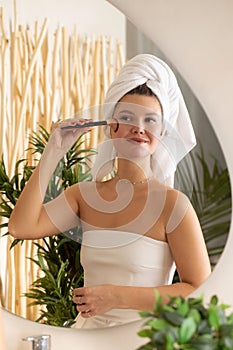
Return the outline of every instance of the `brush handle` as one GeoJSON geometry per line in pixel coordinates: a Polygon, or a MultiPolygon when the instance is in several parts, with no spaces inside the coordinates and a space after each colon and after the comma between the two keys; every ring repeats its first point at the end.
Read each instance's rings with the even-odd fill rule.
{"type": "Polygon", "coordinates": [[[83,128],[95,126],[104,125],[108,125],[107,121],[95,121],[97,122],[93,121],[95,122],[88,122],[84,124],[81,125],[81,124],[72,125],[61,127],[61,129],[70,129],[83,128]]]}

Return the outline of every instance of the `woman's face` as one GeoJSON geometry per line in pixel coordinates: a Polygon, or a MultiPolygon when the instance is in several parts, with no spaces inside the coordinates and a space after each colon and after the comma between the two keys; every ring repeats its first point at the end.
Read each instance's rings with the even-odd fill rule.
{"type": "Polygon", "coordinates": [[[147,96],[134,94],[132,95],[129,94],[124,96],[117,105],[114,114],[114,118],[118,120],[119,126],[118,130],[115,132],[111,130],[111,136],[114,141],[114,145],[119,155],[126,157],[144,157],[150,155],[154,152],[162,133],[162,111],[161,106],[158,100],[155,96],[147,96]]]}

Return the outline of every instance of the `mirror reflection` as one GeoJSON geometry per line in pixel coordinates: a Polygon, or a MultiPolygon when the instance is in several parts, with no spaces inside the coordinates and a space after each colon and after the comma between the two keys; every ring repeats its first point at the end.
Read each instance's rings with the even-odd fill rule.
{"type": "MultiPolygon", "coordinates": [[[[101,188],[102,183],[99,184],[92,189],[94,190],[89,192],[94,196],[97,193],[102,198],[106,201],[114,202],[116,195],[127,193],[130,193],[131,185],[132,183],[133,187],[132,200],[129,207],[125,213],[125,215],[116,215],[115,220],[113,215],[111,215],[111,219],[115,222],[109,222],[106,218],[106,216],[96,216],[96,213],[90,212],[88,215],[87,213],[85,205],[88,207],[89,201],[83,201],[86,203],[82,203],[85,208],[81,210],[86,214],[80,217],[82,225],[86,225],[87,229],[84,231],[91,232],[89,235],[85,235],[85,239],[87,240],[87,243],[83,245],[87,250],[91,248],[96,250],[96,247],[88,240],[93,239],[92,234],[93,228],[103,228],[103,222],[105,223],[104,228],[113,229],[114,233],[120,231],[122,233],[121,226],[128,225],[132,223],[138,215],[137,213],[141,211],[142,207],[144,207],[145,197],[146,192],[146,196],[150,193],[154,191],[158,194],[159,192],[160,196],[159,197],[161,201],[160,204],[164,202],[167,195],[168,197],[167,191],[164,190],[164,186],[159,188],[153,183],[151,188],[149,187],[151,175],[150,171],[152,170],[148,166],[149,163],[148,160],[151,151],[147,150],[142,157],[141,153],[139,158],[139,154],[133,155],[129,160],[129,155],[121,151],[127,147],[122,148],[117,148],[118,154],[118,160],[117,164],[114,164],[113,173],[116,176],[112,176],[112,178],[106,180],[107,182],[103,185],[109,187],[108,192],[101,188]],[[132,158],[147,159],[146,163],[136,162],[132,162],[132,158]],[[128,170],[131,169],[130,176],[126,176],[128,170]],[[117,189],[121,192],[116,192],[117,184],[119,185],[117,189]],[[138,198],[141,198],[141,202],[138,203],[138,198]],[[122,218],[127,221],[121,222],[122,218]],[[133,173],[133,179],[131,178],[133,173]],[[127,182],[122,180],[127,180],[127,182]],[[141,188],[137,187],[141,186],[141,188]]],[[[50,302],[50,308],[45,309],[45,314],[46,312],[50,313],[51,319],[50,324],[56,325],[55,316],[58,311],[58,301],[62,303],[64,297],[67,293],[67,285],[61,283],[67,278],[67,274],[71,269],[72,276],[77,284],[76,287],[82,287],[83,281],[80,273],[82,269],[80,263],[79,255],[80,249],[80,237],[82,233],[77,229],[73,229],[73,227],[67,227],[64,229],[71,229],[72,240],[70,240],[66,236],[52,236],[48,239],[43,239],[38,241],[40,252],[37,259],[36,257],[37,263],[33,261],[29,261],[30,267],[33,270],[38,273],[37,278],[42,277],[42,281],[46,282],[47,286],[51,285],[51,289],[49,293],[47,291],[43,296],[43,294],[39,295],[42,300],[46,293],[51,297],[52,291],[56,291],[56,296],[53,301],[53,306],[50,302]],[[43,259],[46,254],[48,260],[45,260],[51,269],[50,271],[54,268],[56,274],[61,280],[57,279],[55,283],[60,286],[59,292],[54,288],[53,279],[49,274],[45,275],[48,271],[47,266],[43,266],[44,261],[43,259]],[[62,253],[65,258],[62,265],[56,265],[56,259],[61,259],[62,253]],[[52,258],[49,254],[51,247],[54,248],[54,252],[56,253],[52,258]],[[52,279],[50,280],[48,279],[46,280],[47,277],[52,279]],[[67,265],[64,264],[68,261],[67,265]],[[70,263],[72,258],[72,264],[70,263]],[[72,238],[75,237],[75,239],[72,238]]],[[[61,182],[60,180],[58,185],[60,189],[67,188],[67,194],[69,193],[69,189],[73,182],[78,179],[85,182],[82,183],[80,192],[81,194],[86,193],[86,185],[90,186],[90,183],[86,184],[86,180],[90,180],[90,173],[88,170],[89,162],[88,158],[92,156],[92,148],[95,148],[96,144],[103,140],[104,134],[103,130],[91,130],[92,137],[85,137],[84,139],[80,139],[80,143],[83,142],[82,146],[79,145],[79,147],[73,150],[62,166],[63,166],[63,174],[66,174],[65,180],[63,177],[61,182]],[[82,166],[74,169],[72,166],[75,162],[76,152],[81,149],[84,153],[80,152],[81,160],[83,164],[82,166]],[[88,153],[85,151],[88,150],[88,153]]],[[[139,315],[134,312],[130,312],[124,313],[124,307],[122,308],[120,307],[120,312],[116,315],[112,315],[110,310],[105,312],[110,312],[109,316],[103,320],[95,316],[98,315],[98,311],[89,308],[90,302],[91,301],[84,299],[87,298],[86,293],[88,293],[89,289],[81,289],[75,289],[75,297],[74,301],[78,306],[80,313],[82,313],[84,317],[78,319],[77,324],[82,327],[85,327],[85,323],[89,327],[101,327],[106,326],[106,322],[110,326],[116,323],[112,323],[112,317],[115,316],[121,319],[124,314],[128,316],[128,321],[133,319],[139,315]],[[95,320],[98,319],[97,326],[95,320]]],[[[135,240],[135,244],[140,244],[140,247],[134,249],[138,249],[137,260],[138,256],[142,255],[141,252],[143,248],[143,244],[147,244],[148,239],[152,239],[157,243],[157,241],[166,243],[170,241],[169,246],[172,252],[173,258],[176,256],[174,251],[177,251],[176,246],[177,242],[172,242],[176,240],[171,237],[176,237],[175,232],[172,231],[176,229],[173,226],[173,222],[171,219],[171,234],[169,239],[164,237],[160,225],[162,226],[157,217],[157,220],[154,219],[154,226],[151,225],[151,230],[144,230],[147,232],[135,232],[135,229],[131,230],[129,226],[128,229],[123,231],[129,233],[129,235],[133,234],[142,235],[142,237],[147,237],[146,242],[139,240],[135,240]]],[[[161,102],[157,95],[155,94],[158,97],[147,96],[147,97],[157,101],[157,108],[155,112],[155,107],[150,101],[149,106],[144,101],[134,100],[135,96],[132,94],[127,101],[123,101],[127,108],[121,109],[121,113],[126,110],[130,114],[134,113],[136,115],[135,110],[129,109],[129,105],[140,106],[145,110],[145,114],[151,113],[152,108],[153,113],[160,114],[164,117],[163,113],[166,109],[166,105],[161,102]],[[160,111],[159,107],[160,105],[160,111]]],[[[40,154],[43,150],[46,143],[47,145],[49,133],[48,132],[48,129],[50,133],[50,125],[53,120],[53,118],[45,122],[48,124],[43,124],[46,118],[44,118],[45,114],[41,112],[41,123],[40,123],[43,127],[34,136],[33,143],[34,141],[33,147],[36,147],[40,154]]],[[[37,246],[30,241],[28,241],[23,243],[23,245],[17,245],[14,249],[20,251],[24,250],[27,256],[31,256],[35,257],[37,251],[38,245],[37,246]],[[32,255],[27,254],[30,252],[32,255]]],[[[76,94],[73,101],[74,107],[71,103],[71,107],[68,114],[64,112],[63,116],[73,115],[80,111],[84,104],[78,107],[74,104],[78,101],[84,101],[78,97],[81,92],[77,88],[76,94]]],[[[69,303],[66,309],[72,311],[72,316],[70,319],[70,314],[64,317],[63,321],[70,321],[76,312],[76,306],[73,302],[73,297],[71,293],[67,299],[69,303]]],[[[182,169],[180,169],[177,174],[176,183],[179,188],[183,190],[187,190],[188,197],[190,198],[190,194],[188,191],[190,191],[190,187],[187,188],[185,180],[181,183],[181,179],[182,169]]],[[[180,276],[183,280],[188,280],[185,276],[195,275],[187,271],[183,271],[181,264],[177,259],[176,264],[180,266],[179,273],[174,278],[176,282],[181,283],[177,280],[180,276]]],[[[190,286],[194,285],[196,286],[204,280],[208,274],[208,270],[209,268],[207,262],[204,264],[206,267],[203,272],[203,276],[200,277],[201,281],[190,281],[190,286]]],[[[96,289],[96,294],[92,294],[92,298],[99,296],[106,293],[112,296],[115,293],[110,289],[96,289]]],[[[19,216],[23,221],[23,225],[27,224],[27,227],[23,226],[23,234],[30,228],[28,219],[25,219],[25,214],[22,210],[19,216]]],[[[32,172],[31,165],[26,165],[28,166],[23,168],[24,175],[23,179],[27,182],[29,176],[32,172]]],[[[118,299],[122,292],[124,299],[125,303],[127,300],[127,294],[129,290],[130,300],[132,295],[132,289],[122,289],[120,294],[117,295],[118,299]]],[[[163,257],[167,255],[167,260],[169,261],[170,252],[167,252],[167,245],[162,244],[161,246],[159,243],[159,247],[164,253],[163,257]]],[[[98,98],[95,96],[89,98],[89,100],[103,102],[103,93],[98,98]]],[[[205,166],[202,169],[203,161],[197,164],[197,170],[198,174],[202,171],[206,170],[205,166]]],[[[217,173],[213,174],[213,176],[215,179],[219,177],[219,173],[224,170],[224,166],[220,168],[221,162],[217,173]]],[[[206,256],[203,249],[199,249],[204,254],[197,257],[201,259],[197,259],[200,263],[203,258],[206,262],[206,256]]],[[[215,233],[210,234],[210,242],[213,241],[213,238],[219,239],[219,236],[215,233]]],[[[111,273],[111,279],[113,275],[120,278],[124,278],[118,270],[116,274],[111,273]]],[[[18,157],[15,151],[16,155],[12,156],[12,164],[15,164],[18,158],[18,157]]],[[[126,251],[124,256],[127,257],[126,265],[130,264],[128,261],[130,254],[126,251]]],[[[32,165],[34,166],[38,164],[35,162],[31,150],[29,154],[34,163],[32,165]]],[[[200,196],[199,188],[195,188],[195,192],[193,188],[192,192],[200,196]]],[[[127,307],[127,309],[141,309],[134,304],[132,307],[127,307]]],[[[132,142],[136,143],[136,146],[142,146],[138,140],[133,140],[132,142]]],[[[121,140],[125,136],[117,135],[117,140],[121,140]]],[[[24,183],[18,182],[18,186],[20,190],[24,183]]],[[[168,263],[168,270],[173,272],[172,267],[168,263]]],[[[22,236],[15,234],[18,238],[30,238],[28,237],[22,236]]],[[[118,64],[119,62],[123,63],[124,59],[123,60],[122,56],[118,60],[118,64]]],[[[91,94],[92,89],[86,87],[86,90],[91,94]]],[[[194,169],[192,160],[189,159],[188,164],[192,163],[192,169],[194,169]]],[[[61,109],[63,111],[61,106],[56,106],[60,113],[61,109]]],[[[106,243],[106,237],[102,238],[99,234],[98,238],[103,239],[106,243]]],[[[129,122],[129,126],[125,125],[125,127],[135,127],[135,125],[131,125],[129,122]]],[[[54,229],[50,229],[48,234],[52,234],[54,229]]],[[[146,292],[152,289],[146,285],[147,289],[146,292]]],[[[54,126],[56,131],[60,124],[54,126]]],[[[148,277],[152,281],[158,286],[159,282],[154,282],[154,281],[148,277]]],[[[53,193],[49,193],[50,199],[52,198],[53,193]]],[[[124,114],[124,118],[128,118],[128,114],[124,114]]],[[[92,267],[89,266],[90,262],[87,262],[88,269],[92,267]]],[[[109,267],[107,263],[108,271],[113,271],[109,267]]],[[[101,250],[100,253],[100,257],[104,256],[101,250]]],[[[20,170],[22,175],[22,167],[19,167],[19,172],[20,170]]],[[[20,181],[16,175],[15,181],[20,181]]],[[[207,227],[209,227],[207,218],[204,218],[207,222],[207,227]]],[[[136,97],[141,96],[140,94],[136,93],[136,97]]],[[[214,264],[217,262],[213,259],[212,262],[214,264]]],[[[26,208],[32,208],[29,204],[26,208]]],[[[97,210],[102,213],[103,209],[97,210]]],[[[101,307],[96,304],[95,308],[101,307]]],[[[121,214],[123,214],[123,210],[121,207],[121,214]]],[[[47,229],[52,227],[46,225],[47,229]]],[[[123,132],[121,127],[119,132],[123,132]]],[[[168,185],[173,185],[170,181],[168,185]]],[[[222,240],[220,236],[221,246],[222,244],[222,240]]],[[[113,139],[116,135],[112,134],[113,139]]],[[[94,267],[98,266],[95,262],[94,267]]],[[[109,284],[114,283],[110,280],[109,284]]],[[[165,282],[160,281],[161,285],[165,282]]],[[[119,101],[122,96],[116,100],[119,101]]],[[[92,200],[96,200],[96,198],[91,198],[92,200]]],[[[195,198],[200,201],[201,198],[195,198]]],[[[46,305],[49,305],[49,299],[48,301],[46,305]]],[[[218,184],[215,184],[215,185],[217,189],[218,184]]],[[[217,218],[216,224],[219,223],[217,218]]],[[[148,52],[147,50],[143,50],[144,52],[148,52]]],[[[227,216],[227,212],[223,214],[227,216]]],[[[183,245],[186,241],[182,241],[183,245]]],[[[140,307],[145,308],[144,304],[143,307],[141,305],[140,307]]],[[[73,75],[77,78],[78,74],[77,75],[73,75]]],[[[136,302],[139,302],[137,297],[136,302]]],[[[49,317],[48,314],[44,317],[49,317]]],[[[140,112],[140,119],[141,117],[141,110],[140,112]]],[[[137,124],[135,128],[139,127],[137,124]]],[[[55,175],[55,182],[57,178],[55,175]]],[[[68,216],[70,213],[68,209],[68,216]]],[[[49,220],[53,222],[54,224],[54,220],[49,220]]],[[[227,229],[225,230],[226,234],[227,234],[227,229]]],[[[101,242],[101,249],[103,248],[101,242]]],[[[117,310],[119,307],[119,305],[117,305],[117,310]]],[[[142,141],[146,144],[145,140],[142,141]]],[[[87,96],[85,93],[83,96],[87,96]]],[[[55,97],[53,99],[57,101],[55,97]]],[[[143,148],[144,153],[146,151],[143,148]]],[[[213,181],[210,178],[209,181],[213,181]]],[[[57,228],[57,222],[55,226],[57,228]]],[[[141,226],[137,226],[139,229],[141,226]]],[[[169,271],[169,277],[171,276],[169,271]]],[[[93,282],[90,280],[90,284],[93,282]]],[[[63,307],[63,313],[64,311],[64,305],[63,307]]],[[[61,314],[61,310],[59,316],[59,318],[61,314]]],[[[20,258],[15,257],[19,260],[20,258]]],[[[164,175],[163,179],[166,177],[164,175]]],[[[211,190],[215,193],[213,189],[211,190]]],[[[178,203],[180,201],[177,199],[178,203]]],[[[158,207],[161,208],[162,205],[158,207]]],[[[143,284],[144,288],[146,286],[143,284]]],[[[35,299],[35,294],[33,296],[35,299]]],[[[17,142],[20,144],[20,141],[17,142]]],[[[185,164],[182,166],[185,167],[185,164]]],[[[22,206],[25,208],[25,205],[22,206]]],[[[34,238],[39,238],[39,236],[37,237],[34,238]]],[[[50,167],[50,171],[52,170],[50,167]]],[[[91,269],[87,272],[91,271],[91,269]]],[[[41,281],[37,283],[41,283],[41,281]]],[[[117,284],[117,280],[115,283],[117,284]]],[[[120,147],[120,145],[117,146],[120,147]]],[[[223,194],[220,195],[223,196],[223,194]]],[[[76,210],[73,211],[76,212],[76,210]]],[[[125,236],[128,237],[128,235],[125,236]]],[[[99,244],[99,242],[96,243],[99,244]]],[[[211,249],[211,243],[210,246],[211,249]]],[[[85,259],[85,253],[84,256],[85,259]]],[[[98,271],[101,272],[101,270],[98,271]]],[[[100,283],[104,281],[99,282],[100,283]]]]}

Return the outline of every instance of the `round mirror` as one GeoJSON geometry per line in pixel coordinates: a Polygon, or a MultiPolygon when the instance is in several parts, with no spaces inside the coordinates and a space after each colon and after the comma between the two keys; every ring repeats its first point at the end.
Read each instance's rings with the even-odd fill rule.
{"type": "MultiPolygon", "coordinates": [[[[196,129],[197,135],[201,134],[200,135],[201,142],[203,145],[204,150],[207,149],[206,154],[209,162],[209,166],[212,167],[213,165],[213,160],[212,155],[218,155],[218,159],[222,170],[226,167],[225,159],[222,152],[221,147],[216,137],[212,127],[208,120],[208,117],[210,120],[210,113],[209,108],[206,108],[208,115],[207,119],[203,110],[198,102],[195,98],[188,86],[180,77],[179,81],[183,88],[187,93],[186,98],[189,109],[192,109],[193,105],[195,105],[194,109],[197,108],[196,115],[199,115],[200,118],[197,120],[194,118],[193,122],[196,129]],[[214,145],[214,153],[213,150],[213,143],[214,145]],[[208,138],[206,136],[208,132],[208,138]]],[[[132,56],[136,53],[141,52],[148,52],[148,47],[140,48],[133,49],[127,46],[136,41],[135,39],[135,35],[142,40],[142,34],[137,32],[139,31],[135,28],[132,28],[132,24],[128,22],[128,39],[126,44],[127,50],[132,50],[128,53],[128,57],[132,56]],[[129,36],[133,35],[134,39],[129,36]]],[[[175,54],[166,49],[166,46],[160,45],[160,48],[165,52],[167,57],[170,57],[169,64],[173,61],[174,55],[175,54]]],[[[222,239],[210,243],[220,245],[226,241],[226,233],[225,231],[222,239]]],[[[152,46],[149,51],[154,50],[153,53],[159,54],[163,58],[162,52],[157,47],[152,46]]],[[[156,37],[155,39],[151,33],[151,27],[149,27],[144,31],[146,32],[150,31],[150,36],[156,43],[157,39],[156,37]]],[[[119,1],[113,2],[111,3],[117,3],[124,9],[124,4],[119,1]]],[[[147,43],[145,37],[143,37],[143,42],[147,45],[152,45],[152,43],[147,43]]],[[[126,9],[122,12],[124,12],[128,15],[127,4],[125,5],[126,9]]],[[[139,21],[134,18],[134,23],[137,25],[139,21]]],[[[140,28],[144,29],[142,24],[140,24],[140,28]]],[[[178,58],[175,56],[176,60],[174,62],[178,62],[178,58]]],[[[152,8],[156,5],[151,3],[152,8]]],[[[161,44],[159,39],[157,43],[161,44]]],[[[182,73],[182,69],[178,70],[182,73]]],[[[214,247],[210,245],[210,249],[214,247]]],[[[132,14],[131,18],[135,17],[132,14]]],[[[188,75],[185,70],[186,76],[188,75]]],[[[129,15],[131,12],[129,9],[129,15]]],[[[210,284],[212,279],[210,278],[210,284]]],[[[202,287],[205,289],[205,285],[202,287]]],[[[187,64],[186,69],[188,70],[187,64]]],[[[218,136],[221,137],[220,133],[218,136]]],[[[209,289],[211,292],[211,287],[209,289]]],[[[216,261],[213,262],[216,264],[216,261]]],[[[145,16],[147,15],[145,12],[145,16]]],[[[208,281],[207,284],[208,287],[208,281]]]]}

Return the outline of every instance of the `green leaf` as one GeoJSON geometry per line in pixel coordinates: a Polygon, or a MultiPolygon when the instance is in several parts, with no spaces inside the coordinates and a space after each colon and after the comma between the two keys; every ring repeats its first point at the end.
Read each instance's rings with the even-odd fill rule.
{"type": "Polygon", "coordinates": [[[179,330],[179,341],[181,344],[186,343],[190,340],[196,331],[197,327],[195,322],[193,318],[192,317],[188,317],[183,321],[179,330]]]}
{"type": "Polygon", "coordinates": [[[228,337],[228,336],[232,337],[233,340],[233,324],[223,324],[225,325],[221,325],[219,329],[219,330],[221,337],[228,337]]]}
{"type": "Polygon", "coordinates": [[[151,338],[152,338],[152,343],[155,345],[160,346],[158,345],[162,346],[161,345],[163,346],[163,349],[166,343],[166,335],[167,331],[165,330],[160,330],[162,331],[158,331],[154,332],[151,338]]]}
{"type": "Polygon", "coordinates": [[[171,337],[171,336],[168,332],[165,336],[166,341],[166,345],[165,350],[174,350],[174,344],[175,342],[173,337],[171,337]]]}
{"type": "Polygon", "coordinates": [[[178,326],[180,326],[184,320],[185,318],[178,313],[179,312],[174,311],[172,312],[168,311],[164,311],[163,314],[164,317],[166,321],[167,321],[173,325],[178,326]]]}
{"type": "Polygon", "coordinates": [[[148,329],[142,329],[144,330],[140,330],[137,334],[141,337],[145,337],[150,338],[153,336],[154,332],[152,330],[148,329]]]}
{"type": "Polygon", "coordinates": [[[185,316],[186,316],[189,310],[189,305],[187,301],[183,302],[178,308],[177,311],[180,315],[185,316]]]}
{"type": "Polygon", "coordinates": [[[206,319],[202,320],[198,325],[198,329],[197,330],[198,334],[212,334],[212,331],[207,320],[206,319]]]}
{"type": "Polygon", "coordinates": [[[188,317],[192,317],[195,323],[198,324],[199,324],[200,320],[201,320],[201,316],[198,310],[196,309],[191,309],[188,314],[188,317]]]}
{"type": "Polygon", "coordinates": [[[155,315],[158,315],[161,311],[163,308],[163,300],[161,295],[160,294],[157,289],[154,290],[155,298],[154,311],[155,315]]]}
{"type": "Polygon", "coordinates": [[[211,298],[210,303],[210,305],[217,305],[218,303],[218,297],[215,295],[214,294],[211,298]]]}
{"type": "Polygon", "coordinates": [[[155,330],[159,330],[166,329],[169,325],[169,324],[166,320],[162,319],[160,319],[156,318],[158,319],[153,319],[148,321],[147,324],[149,326],[153,329],[155,330]]]}
{"type": "Polygon", "coordinates": [[[205,337],[198,337],[200,338],[192,339],[190,340],[189,345],[189,349],[196,350],[219,350],[217,345],[214,339],[205,337]]]}
{"type": "Polygon", "coordinates": [[[147,311],[139,311],[139,315],[143,318],[147,318],[153,316],[153,314],[151,312],[147,311]]]}
{"type": "Polygon", "coordinates": [[[216,309],[212,309],[209,311],[209,315],[208,320],[211,327],[212,328],[216,330],[219,328],[220,323],[220,319],[218,311],[216,309]]]}
{"type": "Polygon", "coordinates": [[[150,344],[152,343],[148,343],[146,344],[145,344],[139,347],[137,350],[153,350],[154,349],[152,345],[150,344]]]}
{"type": "Polygon", "coordinates": [[[220,343],[224,350],[232,350],[233,348],[233,334],[230,335],[232,336],[226,336],[220,340],[220,343]]]}
{"type": "Polygon", "coordinates": [[[23,244],[23,240],[19,239],[14,239],[14,240],[11,244],[10,249],[11,249],[17,245],[19,243],[23,244]]]}

